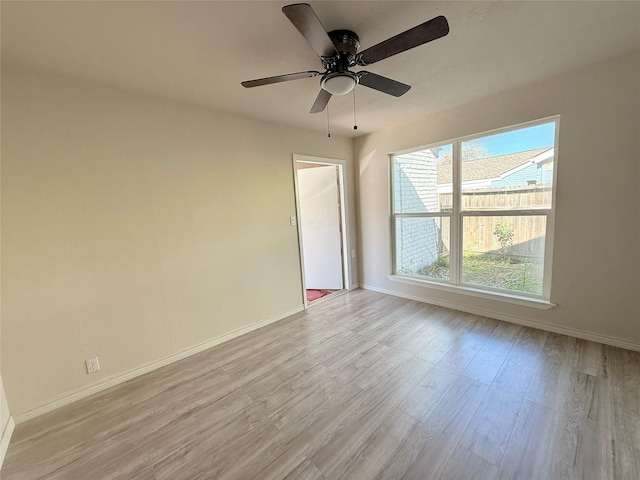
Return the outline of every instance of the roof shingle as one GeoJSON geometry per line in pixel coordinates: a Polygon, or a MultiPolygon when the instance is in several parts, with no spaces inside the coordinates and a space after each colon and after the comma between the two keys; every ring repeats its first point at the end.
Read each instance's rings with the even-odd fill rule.
{"type": "MultiPolygon", "coordinates": [[[[479,159],[462,162],[462,182],[498,178],[504,173],[509,171],[528,162],[533,158],[543,152],[549,150],[549,148],[541,148],[531,150],[498,156],[479,159]]],[[[438,184],[446,184],[452,182],[452,163],[439,164],[437,168],[438,180],[438,184]]]]}

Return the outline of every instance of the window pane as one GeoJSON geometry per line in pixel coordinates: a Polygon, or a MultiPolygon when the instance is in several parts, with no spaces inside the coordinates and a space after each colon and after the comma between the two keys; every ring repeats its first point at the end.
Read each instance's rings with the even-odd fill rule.
{"type": "Polygon", "coordinates": [[[396,274],[418,275],[436,279],[449,279],[450,217],[419,217],[415,218],[396,218],[396,274]]]}
{"type": "Polygon", "coordinates": [[[462,278],[464,283],[542,295],[545,236],[546,228],[546,216],[540,214],[534,216],[464,216],[463,221],[463,247],[462,278]]]}
{"type": "Polygon", "coordinates": [[[513,210],[551,207],[551,192],[553,177],[555,130],[555,122],[543,124],[479,138],[461,143],[462,210],[513,210]]]}
{"type": "Polygon", "coordinates": [[[451,209],[451,155],[452,149],[451,144],[410,153],[394,156],[393,166],[394,170],[394,184],[393,188],[394,196],[394,213],[418,213],[439,212],[444,210],[451,209]],[[447,167],[441,171],[438,165],[446,163],[447,167]]]}

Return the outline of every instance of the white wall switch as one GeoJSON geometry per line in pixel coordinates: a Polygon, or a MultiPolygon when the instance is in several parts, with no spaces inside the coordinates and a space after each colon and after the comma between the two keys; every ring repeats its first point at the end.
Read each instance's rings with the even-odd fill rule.
{"type": "Polygon", "coordinates": [[[295,216],[291,216],[290,219],[290,224],[291,226],[295,226],[297,225],[297,221],[295,216]]]}

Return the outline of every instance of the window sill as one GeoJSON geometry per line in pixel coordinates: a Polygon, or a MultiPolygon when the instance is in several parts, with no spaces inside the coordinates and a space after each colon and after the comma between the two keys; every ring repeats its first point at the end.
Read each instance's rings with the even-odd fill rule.
{"type": "Polygon", "coordinates": [[[387,278],[392,281],[417,286],[426,287],[447,292],[460,294],[469,296],[519,305],[538,309],[547,310],[557,306],[556,304],[544,299],[531,297],[503,292],[484,290],[467,286],[451,285],[423,279],[396,275],[388,275],[387,278]]]}

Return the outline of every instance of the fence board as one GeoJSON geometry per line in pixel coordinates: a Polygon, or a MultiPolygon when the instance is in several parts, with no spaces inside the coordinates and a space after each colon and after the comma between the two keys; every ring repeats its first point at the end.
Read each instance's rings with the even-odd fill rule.
{"type": "MultiPolygon", "coordinates": [[[[509,249],[508,254],[513,257],[521,257],[526,260],[535,257],[542,257],[544,250],[544,239],[546,231],[546,215],[526,216],[481,216],[465,217],[463,228],[464,233],[463,246],[464,251],[497,253],[502,246],[494,232],[498,223],[512,224],[514,233],[513,244],[509,249]]],[[[484,211],[529,209],[543,207],[547,208],[551,206],[551,186],[530,186],[494,191],[488,190],[464,191],[462,195],[462,210],[484,211]]],[[[439,198],[441,206],[451,206],[452,193],[442,193],[439,198]]]]}

